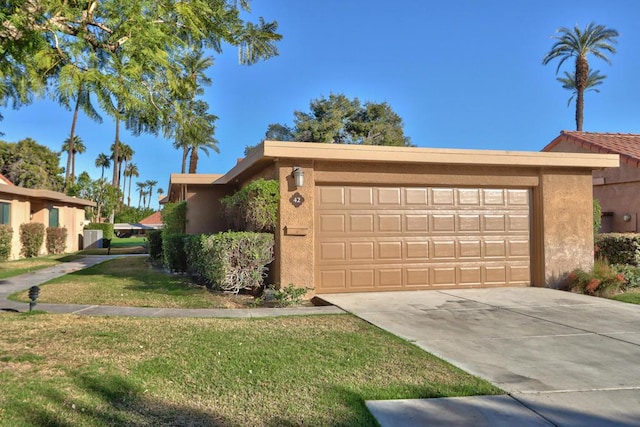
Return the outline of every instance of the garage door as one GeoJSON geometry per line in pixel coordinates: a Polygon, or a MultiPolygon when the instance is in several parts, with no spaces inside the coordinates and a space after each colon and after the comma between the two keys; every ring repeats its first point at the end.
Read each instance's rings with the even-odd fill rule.
{"type": "Polygon", "coordinates": [[[503,286],[530,284],[530,191],[525,189],[411,187],[327,186],[316,186],[315,211],[315,286],[318,293],[503,286]]]}

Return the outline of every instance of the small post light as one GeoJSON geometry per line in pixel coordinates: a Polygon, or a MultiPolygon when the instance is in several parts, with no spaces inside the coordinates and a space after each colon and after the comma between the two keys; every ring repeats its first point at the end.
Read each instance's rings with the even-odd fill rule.
{"type": "Polygon", "coordinates": [[[298,188],[302,188],[304,185],[304,173],[301,167],[297,166],[294,166],[292,172],[292,176],[294,179],[295,186],[298,188]]]}
{"type": "Polygon", "coordinates": [[[37,299],[39,296],[40,288],[37,286],[33,286],[29,288],[29,292],[28,293],[30,301],[29,306],[29,311],[32,311],[35,307],[37,303],[37,299]]]}

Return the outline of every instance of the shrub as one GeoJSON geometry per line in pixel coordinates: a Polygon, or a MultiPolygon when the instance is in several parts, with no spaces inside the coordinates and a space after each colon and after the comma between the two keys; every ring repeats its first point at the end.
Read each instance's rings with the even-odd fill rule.
{"type": "Polygon", "coordinates": [[[147,233],[147,251],[152,261],[157,261],[161,260],[163,255],[162,246],[162,230],[149,230],[147,233]]]}
{"type": "Polygon", "coordinates": [[[213,243],[213,238],[209,235],[202,234],[198,235],[190,235],[186,237],[184,244],[184,249],[186,256],[187,271],[195,282],[204,284],[208,284],[206,278],[206,271],[212,267],[211,259],[211,246],[213,243]]]}
{"type": "Polygon", "coordinates": [[[187,271],[186,256],[184,248],[185,239],[189,236],[182,234],[173,234],[162,237],[163,253],[163,263],[166,268],[174,272],[183,272],[187,271]]]}
{"type": "Polygon", "coordinates": [[[274,235],[266,233],[242,232],[226,232],[213,235],[202,235],[194,237],[186,244],[188,256],[190,263],[189,268],[202,278],[208,286],[223,291],[237,293],[241,290],[252,290],[261,286],[267,270],[267,265],[273,261],[274,235]]]}
{"type": "Polygon", "coordinates": [[[165,204],[161,212],[161,214],[163,225],[163,237],[172,234],[184,234],[186,230],[186,202],[180,202],[178,203],[169,203],[165,204]]]}
{"type": "Polygon", "coordinates": [[[266,180],[261,178],[250,183],[232,195],[221,199],[224,215],[230,227],[235,230],[262,232],[273,233],[277,226],[277,216],[279,204],[279,183],[275,180],[266,180]]]}
{"type": "Polygon", "coordinates": [[[0,261],[4,261],[8,259],[11,253],[12,245],[13,228],[8,225],[0,225],[0,261]]]}
{"type": "Polygon", "coordinates": [[[279,307],[287,307],[293,305],[297,305],[301,304],[303,296],[309,291],[314,289],[313,288],[303,287],[305,288],[297,287],[291,283],[287,286],[283,287],[279,286],[275,286],[275,290],[273,293],[273,297],[279,307]]]}
{"type": "Polygon", "coordinates": [[[596,257],[608,260],[612,264],[627,264],[636,266],[640,266],[640,234],[625,233],[625,234],[616,233],[598,234],[597,243],[595,249],[596,257]]]}
{"type": "Polygon", "coordinates": [[[624,276],[625,281],[622,290],[625,291],[631,288],[636,288],[640,287],[640,268],[629,265],[616,264],[612,266],[616,271],[624,276]]]}
{"type": "Polygon", "coordinates": [[[44,224],[31,222],[33,223],[25,223],[20,225],[21,254],[25,257],[29,258],[38,256],[39,252],[44,240],[45,228],[44,224]]]}
{"type": "Polygon", "coordinates": [[[93,222],[84,227],[85,229],[92,230],[103,230],[103,239],[112,240],[114,237],[114,225],[110,223],[97,223],[93,222]]]}
{"type": "Polygon", "coordinates": [[[607,297],[619,292],[624,285],[625,281],[625,275],[620,273],[612,266],[601,260],[597,260],[592,270],[588,272],[581,269],[577,269],[570,273],[567,279],[567,285],[571,291],[589,295],[607,297]]]}
{"type": "Polygon", "coordinates": [[[67,230],[65,227],[48,227],[46,230],[46,246],[48,254],[63,254],[66,248],[67,230]]]}
{"type": "Polygon", "coordinates": [[[602,221],[602,217],[601,206],[598,199],[593,199],[593,227],[594,239],[595,239],[600,230],[602,221]]]}

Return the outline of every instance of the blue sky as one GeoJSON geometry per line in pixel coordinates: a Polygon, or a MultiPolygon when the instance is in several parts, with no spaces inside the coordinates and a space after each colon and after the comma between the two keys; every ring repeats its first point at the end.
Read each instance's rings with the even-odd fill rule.
{"type": "MultiPolygon", "coordinates": [[[[292,123],[294,109],[307,111],[310,100],[338,92],[364,101],[387,102],[404,119],[405,132],[416,146],[425,147],[538,151],[565,129],[575,129],[574,106],[566,107],[570,95],[555,79],[556,62],[544,67],[540,62],[553,43],[551,37],[559,26],[583,26],[592,21],[619,30],[618,54],[611,56],[612,66],[590,57],[590,66],[608,76],[598,93],[586,94],[584,131],[640,133],[640,28],[637,24],[640,3],[635,0],[585,1],[519,0],[325,0],[321,1],[253,0],[250,19],[277,20],[283,39],[278,45],[280,56],[249,67],[237,65],[237,49],[226,45],[223,55],[214,55],[215,64],[209,71],[214,83],[204,95],[218,119],[216,135],[221,153],[200,157],[198,173],[224,173],[243,155],[244,147],[261,141],[269,123],[292,123]]],[[[45,99],[16,111],[3,108],[4,121],[0,122],[4,140],[13,142],[29,137],[58,151],[69,132],[72,113],[45,99]]],[[[134,137],[126,133],[120,138],[134,149],[141,180],[154,179],[166,190],[171,172],[180,172],[180,154],[169,141],[151,136],[134,137]]],[[[101,173],[93,165],[97,154],[107,151],[114,138],[114,123],[107,117],[101,126],[81,115],[77,130],[88,150],[76,159],[76,172],[86,170],[96,179],[101,173]]]]}

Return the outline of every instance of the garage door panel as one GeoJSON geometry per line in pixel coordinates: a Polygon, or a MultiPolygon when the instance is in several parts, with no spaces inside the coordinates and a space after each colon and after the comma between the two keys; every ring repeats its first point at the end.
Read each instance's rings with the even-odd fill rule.
{"type": "Polygon", "coordinates": [[[420,289],[517,285],[528,285],[530,281],[530,267],[529,214],[530,192],[524,189],[399,187],[318,186],[316,200],[316,227],[314,234],[316,249],[316,291],[320,293],[401,289],[420,289]]]}

